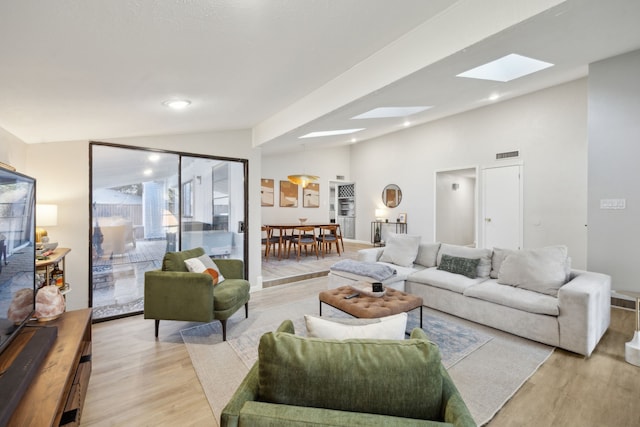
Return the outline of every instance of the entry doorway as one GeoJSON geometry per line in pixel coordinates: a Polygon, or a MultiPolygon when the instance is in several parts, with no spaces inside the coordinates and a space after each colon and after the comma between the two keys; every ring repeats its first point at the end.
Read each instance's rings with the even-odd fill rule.
{"type": "Polygon", "coordinates": [[[522,164],[496,167],[485,168],[482,172],[483,189],[482,204],[483,208],[482,223],[482,245],[486,248],[496,248],[521,249],[523,245],[523,209],[522,164]]]}
{"type": "Polygon", "coordinates": [[[474,247],[477,243],[476,227],[477,197],[477,167],[437,171],[435,182],[435,240],[444,243],[474,247]]]}

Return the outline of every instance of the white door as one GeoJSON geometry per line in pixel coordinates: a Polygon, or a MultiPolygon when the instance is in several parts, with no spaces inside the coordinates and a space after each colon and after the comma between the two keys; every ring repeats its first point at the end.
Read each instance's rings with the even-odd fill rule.
{"type": "Polygon", "coordinates": [[[483,247],[488,248],[497,247],[501,248],[520,249],[523,244],[523,230],[521,165],[508,166],[483,169],[483,217],[481,222],[483,230],[483,247]]]}

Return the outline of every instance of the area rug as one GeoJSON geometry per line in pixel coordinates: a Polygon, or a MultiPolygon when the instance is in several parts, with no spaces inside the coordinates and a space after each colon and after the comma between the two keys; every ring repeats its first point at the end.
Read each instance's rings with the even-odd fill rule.
{"type": "MultiPolygon", "coordinates": [[[[520,387],[552,353],[553,348],[426,308],[423,317],[423,328],[432,341],[439,345],[443,358],[443,362],[461,393],[477,425],[485,425],[520,387]]],[[[318,314],[318,297],[310,297],[301,301],[286,303],[268,310],[253,309],[248,320],[244,318],[244,313],[234,315],[228,322],[228,342],[222,342],[220,322],[200,325],[180,331],[199,379],[217,420],[225,406],[257,357],[257,345],[262,334],[275,329],[285,319],[293,320],[297,335],[305,335],[304,314],[318,314]]],[[[410,313],[408,329],[417,326],[419,310],[410,313]]],[[[336,310],[326,310],[323,306],[323,317],[348,316],[336,310]]]]}

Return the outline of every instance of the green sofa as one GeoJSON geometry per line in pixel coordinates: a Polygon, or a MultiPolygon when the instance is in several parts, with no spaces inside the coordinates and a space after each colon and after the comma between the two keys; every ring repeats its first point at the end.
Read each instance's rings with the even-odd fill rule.
{"type": "Polygon", "coordinates": [[[285,321],[278,330],[262,335],[259,347],[259,357],[221,414],[221,427],[266,426],[453,426],[459,427],[476,425],[463,400],[441,362],[438,347],[429,341],[422,329],[414,329],[409,340],[350,339],[343,341],[295,336],[292,321],[285,321]]]}
{"type": "Polygon", "coordinates": [[[210,322],[217,319],[222,323],[223,340],[226,340],[226,320],[244,305],[245,309],[245,317],[248,317],[248,302],[250,298],[250,283],[244,279],[244,264],[242,260],[236,259],[214,259],[215,264],[226,279],[214,287],[210,276],[206,274],[189,272],[184,262],[187,259],[204,255],[205,251],[201,248],[197,248],[178,252],[167,252],[163,260],[162,269],[145,272],[144,302],[144,319],[155,319],[155,336],[158,337],[160,320],[175,320],[201,322],[210,322]]]}

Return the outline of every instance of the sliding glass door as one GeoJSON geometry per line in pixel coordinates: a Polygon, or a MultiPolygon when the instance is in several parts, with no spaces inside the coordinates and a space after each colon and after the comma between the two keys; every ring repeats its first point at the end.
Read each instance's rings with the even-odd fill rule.
{"type": "Polygon", "coordinates": [[[232,257],[246,260],[244,224],[246,213],[246,181],[247,161],[190,155],[186,153],[166,152],[108,144],[91,143],[91,301],[95,319],[104,319],[139,313],[143,310],[144,272],[160,268],[165,252],[201,246],[212,257],[232,257]]]}

